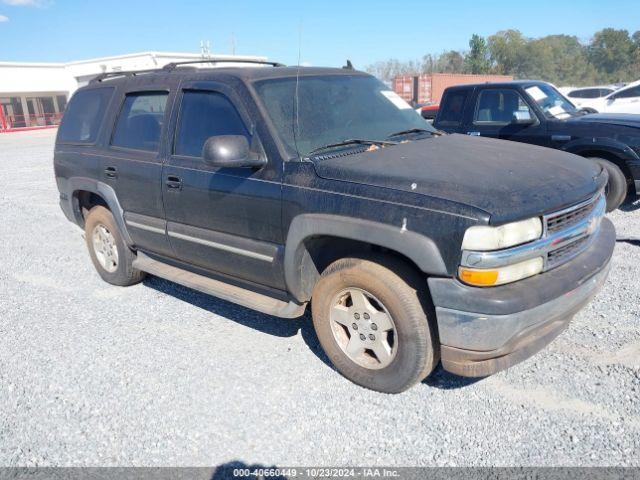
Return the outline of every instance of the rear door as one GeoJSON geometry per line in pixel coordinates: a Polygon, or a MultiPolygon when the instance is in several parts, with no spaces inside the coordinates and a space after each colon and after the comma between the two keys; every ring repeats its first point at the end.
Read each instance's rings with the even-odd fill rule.
{"type": "Polygon", "coordinates": [[[475,136],[483,136],[545,146],[549,146],[549,136],[543,123],[535,111],[516,88],[497,87],[479,89],[474,97],[471,112],[466,116],[468,120],[465,129],[467,134],[475,136]],[[532,119],[534,123],[529,125],[517,124],[513,122],[515,118],[526,119],[532,119]]]}
{"type": "Polygon", "coordinates": [[[168,255],[172,252],[166,233],[161,183],[162,165],[165,144],[162,140],[166,134],[175,87],[169,79],[165,80],[159,77],[143,87],[137,82],[131,81],[120,91],[118,107],[113,113],[111,135],[107,140],[106,150],[107,154],[103,159],[102,171],[103,181],[108,184],[115,190],[123,211],[128,231],[136,247],[142,250],[168,255]]]}
{"type": "Polygon", "coordinates": [[[183,82],[172,123],[174,130],[174,141],[163,169],[162,182],[168,234],[175,258],[200,268],[275,288],[285,289],[282,262],[284,252],[281,219],[281,161],[270,157],[267,165],[262,168],[224,168],[211,166],[202,159],[202,147],[209,137],[219,135],[244,135],[254,151],[264,153],[253,123],[236,91],[221,82],[183,82]]]}

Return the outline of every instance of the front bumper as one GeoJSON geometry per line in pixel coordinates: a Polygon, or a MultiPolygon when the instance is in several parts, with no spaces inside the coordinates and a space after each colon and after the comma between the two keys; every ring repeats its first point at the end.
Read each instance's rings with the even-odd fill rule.
{"type": "Polygon", "coordinates": [[[458,375],[474,377],[489,375],[509,367],[531,356],[553,340],[568,324],[571,319],[600,289],[606,280],[615,243],[615,231],[610,221],[604,218],[591,246],[572,260],[562,266],[531,278],[499,287],[481,288],[467,286],[454,279],[430,278],[429,284],[436,310],[443,368],[458,375]]]}

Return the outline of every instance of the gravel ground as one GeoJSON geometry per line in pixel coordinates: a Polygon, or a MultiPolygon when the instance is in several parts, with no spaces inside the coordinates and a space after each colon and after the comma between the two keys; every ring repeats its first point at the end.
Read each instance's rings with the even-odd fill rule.
{"type": "MultiPolygon", "coordinates": [[[[603,291],[547,349],[520,365],[480,381],[461,379],[438,369],[431,378],[402,395],[390,396],[362,389],[344,379],[330,367],[320,349],[309,318],[291,321],[266,316],[152,277],[131,288],[114,287],[102,282],[92,267],[79,229],[66,221],[58,205],[52,166],[53,130],[0,135],[0,466],[220,465],[234,461],[250,465],[472,465],[476,466],[563,465],[640,465],[640,246],[625,242],[617,243],[611,275],[603,291]]],[[[640,201],[610,215],[622,236],[640,235],[640,201]]]]}

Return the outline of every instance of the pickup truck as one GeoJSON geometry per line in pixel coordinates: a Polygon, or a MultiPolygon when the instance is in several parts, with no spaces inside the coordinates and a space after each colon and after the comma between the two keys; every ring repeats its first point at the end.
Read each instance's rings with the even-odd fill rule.
{"type": "Polygon", "coordinates": [[[445,90],[434,125],[437,129],[450,133],[464,133],[471,136],[480,136],[527,143],[561,150],[594,160],[607,171],[609,178],[606,189],[607,211],[612,211],[619,207],[629,193],[640,195],[640,116],[628,114],[589,114],[577,108],[553,86],[544,82],[523,80],[500,83],[473,84],[451,87],[445,90]]]}
{"type": "Polygon", "coordinates": [[[83,229],[91,261],[101,278],[112,285],[131,286],[151,274],[277,317],[297,318],[309,308],[320,343],[338,372],[360,385],[387,393],[401,392],[429,375],[441,359],[444,369],[463,376],[485,376],[511,366],[541,349],[563,330],[575,313],[599,290],[607,277],[616,236],[611,222],[604,217],[606,173],[594,163],[560,151],[462,135],[440,135],[405,102],[374,77],[349,69],[284,67],[278,63],[229,67],[220,64],[203,68],[174,63],[156,71],[103,74],[73,95],[59,129],[53,158],[61,208],[69,220],[83,229]]]}

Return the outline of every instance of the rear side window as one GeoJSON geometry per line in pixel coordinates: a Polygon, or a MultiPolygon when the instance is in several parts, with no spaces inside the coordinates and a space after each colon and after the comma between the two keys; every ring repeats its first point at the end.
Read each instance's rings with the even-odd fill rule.
{"type": "Polygon", "coordinates": [[[158,151],[168,92],[144,92],[126,95],[124,103],[118,118],[112,139],[112,145],[125,148],[148,151],[158,151]]]}
{"type": "Polygon", "coordinates": [[[227,135],[244,135],[250,142],[249,133],[237,110],[228,98],[221,94],[213,92],[191,91],[184,91],[181,110],[175,143],[174,154],[185,156],[200,157],[205,142],[210,136],[227,135]]]}
{"type": "Polygon", "coordinates": [[[462,90],[448,93],[445,98],[442,105],[444,107],[439,111],[438,123],[443,125],[456,126],[462,124],[464,108],[468,94],[468,90],[462,90]]]}
{"type": "Polygon", "coordinates": [[[569,96],[572,98],[578,98],[589,99],[598,98],[600,95],[601,90],[599,89],[583,89],[585,90],[580,90],[572,92],[569,96]]]}
{"type": "Polygon", "coordinates": [[[75,94],[71,100],[68,107],[59,130],[58,139],[58,143],[83,143],[90,144],[95,143],[102,120],[108,104],[113,92],[114,88],[100,88],[95,89],[80,91],[75,94]]]}

